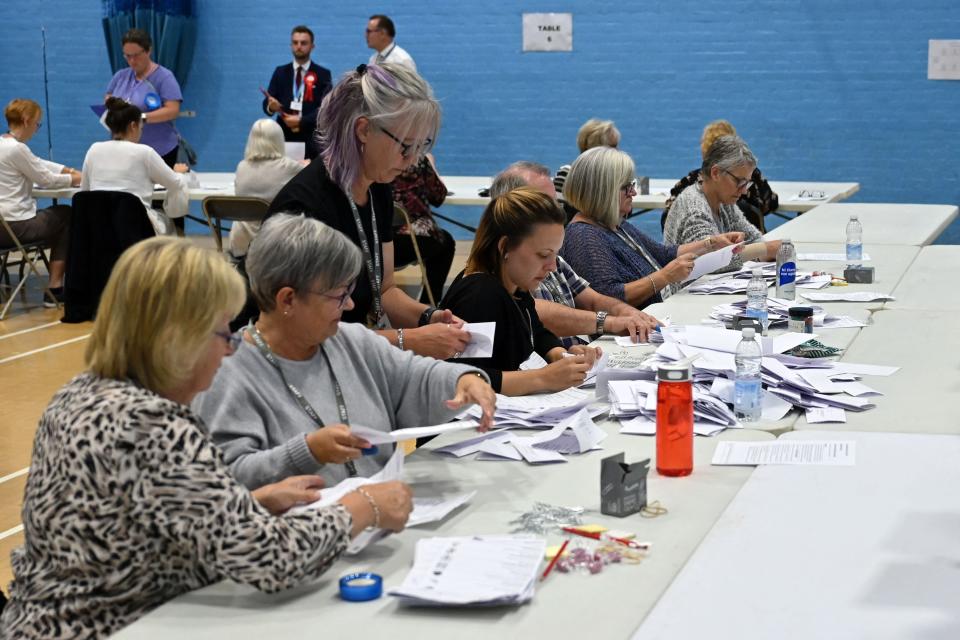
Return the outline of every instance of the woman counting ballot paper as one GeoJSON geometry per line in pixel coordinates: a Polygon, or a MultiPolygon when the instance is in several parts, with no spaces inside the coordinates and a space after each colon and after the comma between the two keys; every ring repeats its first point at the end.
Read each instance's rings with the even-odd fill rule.
{"type": "Polygon", "coordinates": [[[416,301],[394,284],[393,202],[390,183],[431,149],[440,125],[440,108],[428,84],[414,72],[401,65],[361,65],[345,75],[325,99],[317,118],[321,155],[283,187],[271,204],[269,215],[278,212],[304,213],[329,225],[348,236],[360,249],[364,265],[352,296],[354,306],[343,314],[345,322],[364,322],[401,349],[444,360],[465,349],[470,338],[461,321],[452,314],[416,301]]]}
{"type": "Polygon", "coordinates": [[[223,365],[210,388],[195,401],[194,407],[208,425],[214,442],[219,445],[235,477],[251,489],[299,474],[317,474],[331,487],[349,476],[371,476],[383,468],[394,448],[383,444],[375,454],[361,455],[368,442],[351,434],[348,424],[354,424],[383,431],[443,423],[467,405],[477,403],[483,408],[482,430],[491,425],[496,396],[479,368],[440,361],[397,349],[374,332],[357,323],[341,323],[341,315],[354,307],[351,295],[362,268],[361,250],[343,234],[317,220],[300,215],[278,214],[267,219],[247,253],[247,267],[251,288],[261,312],[258,320],[246,328],[236,354],[223,365]]]}
{"type": "Polygon", "coordinates": [[[270,592],[292,587],[323,574],[345,549],[352,538],[371,525],[401,531],[412,508],[410,488],[401,482],[371,483],[349,493],[330,506],[287,513],[291,506],[317,501],[323,482],[315,476],[294,477],[250,491],[234,478],[206,431],[206,425],[188,406],[194,396],[208,386],[219,365],[236,350],[237,338],[227,332],[228,320],[240,309],[246,293],[242,279],[220,255],[177,238],[158,237],[135,244],[120,257],[105,288],[85,356],[88,368],[55,394],[38,424],[22,511],[25,544],[12,552],[13,581],[9,601],[0,618],[0,637],[13,639],[106,638],[159,605],[183,593],[227,578],[270,592]]]}
{"type": "Polygon", "coordinates": [[[525,186],[493,199],[483,213],[465,270],[452,284],[441,304],[469,322],[496,322],[492,357],[463,360],[484,369],[490,377],[494,388],[505,395],[524,395],[545,391],[558,391],[581,384],[599,353],[598,349],[577,345],[565,350],[559,339],[542,325],[530,292],[536,290],[547,274],[557,269],[557,254],[563,241],[565,216],[557,202],[546,194],[525,186]],[[535,353],[546,362],[545,366],[520,371],[520,365],[535,353]]]}

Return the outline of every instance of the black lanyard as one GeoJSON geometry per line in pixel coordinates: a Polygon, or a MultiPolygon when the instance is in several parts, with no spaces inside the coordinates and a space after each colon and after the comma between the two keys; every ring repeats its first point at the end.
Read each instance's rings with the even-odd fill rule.
{"type": "Polygon", "coordinates": [[[376,251],[372,252],[365,232],[363,228],[361,218],[356,204],[350,192],[346,193],[354,218],[357,229],[363,256],[373,297],[373,310],[367,315],[371,325],[377,328],[381,328],[381,321],[383,316],[382,303],[382,269],[380,261],[380,245],[376,217],[372,195],[368,189],[368,201],[370,206],[373,238],[376,251]]]}
{"type": "MultiPolygon", "coordinates": [[[[264,340],[256,326],[251,323],[247,329],[254,343],[267,362],[275,368],[284,384],[300,406],[316,425],[322,428],[325,424],[313,407],[308,402],[301,391],[286,379],[279,361],[264,340]]],[[[322,344],[321,343],[319,350],[330,373],[333,383],[340,421],[345,425],[349,425],[349,417],[340,386],[334,370],[322,344]]],[[[352,461],[347,461],[345,465],[350,476],[357,476],[357,471],[352,461]]]]}
{"type": "Polygon", "coordinates": [[[508,294],[521,317],[521,322],[524,318],[524,312],[526,315],[528,334],[531,349],[535,351],[533,332],[532,325],[532,320],[528,309],[523,309],[522,311],[513,294],[508,294]]]}
{"type": "Polygon", "coordinates": [[[566,305],[566,299],[557,281],[557,278],[554,272],[549,272],[542,283],[548,291],[554,302],[566,305]]]}

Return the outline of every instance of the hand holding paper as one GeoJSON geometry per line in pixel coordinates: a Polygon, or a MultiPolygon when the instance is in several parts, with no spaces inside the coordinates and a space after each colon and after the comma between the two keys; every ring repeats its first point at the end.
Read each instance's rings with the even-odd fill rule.
{"type": "Polygon", "coordinates": [[[694,280],[708,273],[712,273],[729,265],[735,254],[742,250],[743,244],[739,243],[737,244],[729,245],[718,250],[702,255],[695,260],[693,269],[682,282],[686,282],[694,280]]]}

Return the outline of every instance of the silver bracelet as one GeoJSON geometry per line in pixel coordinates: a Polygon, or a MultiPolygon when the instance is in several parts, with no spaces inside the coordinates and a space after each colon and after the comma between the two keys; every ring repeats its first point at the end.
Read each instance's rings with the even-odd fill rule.
{"type": "Polygon", "coordinates": [[[374,515],[374,522],[372,526],[374,528],[380,528],[380,523],[381,513],[379,508],[372,496],[365,490],[361,487],[359,487],[355,490],[366,499],[372,508],[374,515]]]}
{"type": "Polygon", "coordinates": [[[398,346],[401,351],[405,350],[404,339],[403,328],[399,328],[397,331],[397,336],[398,346]]]}
{"type": "Polygon", "coordinates": [[[655,295],[658,291],[657,285],[655,279],[653,278],[653,274],[651,274],[647,276],[651,283],[653,289],[653,294],[655,295]]]}

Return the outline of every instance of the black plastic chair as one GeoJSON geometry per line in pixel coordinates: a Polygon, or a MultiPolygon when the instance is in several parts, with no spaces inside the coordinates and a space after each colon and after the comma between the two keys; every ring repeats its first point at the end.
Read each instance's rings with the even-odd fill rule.
{"type": "Polygon", "coordinates": [[[202,204],[202,210],[219,251],[223,251],[220,221],[225,220],[236,222],[258,223],[262,222],[268,211],[270,203],[264,200],[256,198],[239,196],[210,196],[203,199],[202,204]]]}

